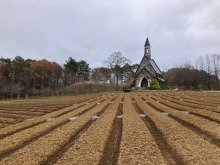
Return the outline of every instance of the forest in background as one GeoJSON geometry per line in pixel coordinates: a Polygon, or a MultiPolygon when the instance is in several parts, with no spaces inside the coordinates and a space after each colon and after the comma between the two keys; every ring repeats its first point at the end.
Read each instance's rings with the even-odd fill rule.
{"type": "Polygon", "coordinates": [[[220,74],[220,54],[207,54],[203,56],[201,56],[195,60],[193,65],[191,62],[186,62],[186,63],[179,66],[174,67],[163,73],[163,77],[165,78],[167,86],[169,86],[183,89],[198,90],[219,90],[220,88],[219,84],[220,84],[219,80],[220,74]]]}
{"type": "MultiPolygon", "coordinates": [[[[45,60],[41,60],[25,59],[20,56],[17,56],[13,59],[0,57],[0,99],[16,98],[18,99],[23,98],[45,96],[54,96],[67,95],[91,93],[106,91],[121,90],[127,81],[135,76],[135,74],[138,64],[132,64],[130,60],[122,56],[121,52],[113,52],[105,62],[102,67],[90,68],[88,63],[84,60],[77,61],[71,57],[68,58],[63,66],[57,63],[45,60]]],[[[220,62],[220,54],[213,54],[211,55],[200,56],[194,63],[194,65],[189,62],[172,68],[165,72],[163,72],[163,76],[166,81],[160,86],[164,89],[169,89],[176,88],[196,90],[219,90],[220,62]]]]}

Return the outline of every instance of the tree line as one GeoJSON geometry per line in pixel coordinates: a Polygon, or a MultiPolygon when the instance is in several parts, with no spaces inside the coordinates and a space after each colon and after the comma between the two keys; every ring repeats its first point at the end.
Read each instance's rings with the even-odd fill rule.
{"type": "Polygon", "coordinates": [[[20,56],[16,56],[14,59],[1,57],[0,60],[0,99],[17,98],[23,98],[43,96],[58,95],[62,95],[62,91],[67,87],[73,84],[79,83],[87,81],[94,82],[108,83],[113,84],[112,86],[113,90],[118,89],[118,83],[124,82],[135,73],[135,69],[138,65],[131,65],[131,61],[122,56],[121,52],[114,52],[109,58],[108,60],[104,61],[104,66],[91,69],[88,63],[84,60],[77,61],[71,57],[68,58],[63,66],[55,62],[52,62],[44,59],[42,60],[25,59],[20,56]],[[114,59],[116,61],[111,61],[114,59]]]}
{"type": "MultiPolygon", "coordinates": [[[[63,91],[68,91],[67,87],[74,84],[85,82],[94,82],[98,88],[97,83],[103,83],[110,84],[109,90],[119,90],[119,84],[128,82],[130,79],[135,78],[135,74],[138,64],[132,64],[132,61],[123,56],[121,52],[113,52],[103,63],[103,67],[90,68],[88,63],[84,60],[77,61],[71,57],[68,58],[63,66],[55,62],[52,62],[44,59],[42,60],[25,59],[20,56],[17,56],[13,59],[0,57],[0,99],[17,98],[28,98],[29,96],[36,97],[40,96],[61,95],[63,91]]],[[[193,65],[189,62],[173,68],[162,73],[166,83],[161,85],[163,88],[174,87],[188,89],[219,89],[220,65],[220,54],[214,54],[210,55],[200,56],[193,65]]],[[[106,86],[101,89],[105,91],[106,86]]],[[[88,87],[92,89],[92,86],[88,87]]]]}
{"type": "Polygon", "coordinates": [[[168,71],[163,73],[167,85],[169,86],[186,89],[193,89],[197,90],[201,89],[212,90],[219,90],[220,88],[219,84],[220,70],[220,54],[207,54],[203,56],[201,56],[195,60],[194,64],[191,64],[191,62],[186,62],[186,63],[168,70],[168,71]]]}
{"type": "Polygon", "coordinates": [[[87,80],[89,79],[89,65],[85,60],[76,61],[75,59],[69,58],[64,66],[62,66],[55,62],[51,62],[44,59],[40,60],[25,59],[20,56],[17,56],[13,59],[0,57],[0,98],[13,98],[17,97],[18,98],[23,97],[34,96],[45,95],[56,94],[65,86],[77,82],[87,80]]]}

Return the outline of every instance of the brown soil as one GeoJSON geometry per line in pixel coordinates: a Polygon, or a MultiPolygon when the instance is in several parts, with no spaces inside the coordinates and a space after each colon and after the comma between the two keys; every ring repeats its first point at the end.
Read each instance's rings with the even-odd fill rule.
{"type": "Polygon", "coordinates": [[[220,164],[220,93],[190,92],[132,92],[130,93],[110,93],[50,99],[42,99],[22,101],[5,101],[0,103],[0,164],[4,165],[13,164],[70,164],[121,164],[125,165],[130,164],[220,164]],[[69,119],[76,116],[74,120],[69,119]]]}

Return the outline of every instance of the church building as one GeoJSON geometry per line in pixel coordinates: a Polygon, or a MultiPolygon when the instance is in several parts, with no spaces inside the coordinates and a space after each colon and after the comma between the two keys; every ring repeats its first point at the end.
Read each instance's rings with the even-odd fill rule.
{"type": "Polygon", "coordinates": [[[144,55],[136,71],[134,79],[133,78],[132,82],[129,87],[132,88],[149,88],[150,86],[150,82],[152,79],[156,79],[160,81],[164,81],[162,78],[162,74],[159,68],[156,63],[151,57],[151,46],[148,38],[147,37],[144,47],[144,55]]]}

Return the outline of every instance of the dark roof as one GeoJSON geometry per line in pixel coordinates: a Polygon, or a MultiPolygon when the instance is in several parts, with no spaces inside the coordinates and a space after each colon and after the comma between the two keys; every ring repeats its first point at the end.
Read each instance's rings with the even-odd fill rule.
{"type": "MultiPolygon", "coordinates": [[[[147,60],[150,64],[156,73],[156,74],[161,75],[162,75],[162,74],[159,68],[156,63],[153,59],[147,59],[147,60]]],[[[146,66],[145,66],[141,68],[140,69],[141,65],[147,57],[145,56],[144,55],[136,71],[135,75],[139,74],[139,73],[144,67],[146,70],[146,66]]]]}
{"type": "Polygon", "coordinates": [[[150,44],[148,38],[147,38],[144,46],[150,46],[150,44]]]}
{"type": "Polygon", "coordinates": [[[150,61],[150,63],[156,72],[157,74],[161,75],[162,74],[158,66],[152,58],[150,61]]]}

